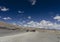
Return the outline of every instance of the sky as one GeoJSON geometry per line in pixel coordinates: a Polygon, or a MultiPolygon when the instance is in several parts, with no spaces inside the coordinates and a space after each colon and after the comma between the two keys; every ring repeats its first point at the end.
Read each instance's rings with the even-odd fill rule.
{"type": "Polygon", "coordinates": [[[52,27],[50,28],[59,28],[60,30],[60,0],[0,0],[0,21],[5,21],[3,22],[11,23],[15,25],[17,25],[15,24],[25,26],[32,27],[39,27],[44,28],[44,27],[48,28],[52,27]],[[54,27],[55,26],[57,27],[54,27]]]}

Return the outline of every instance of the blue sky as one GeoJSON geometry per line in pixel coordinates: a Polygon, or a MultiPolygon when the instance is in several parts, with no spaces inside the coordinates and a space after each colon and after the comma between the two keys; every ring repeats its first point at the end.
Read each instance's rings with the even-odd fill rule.
{"type": "Polygon", "coordinates": [[[60,23],[60,0],[0,0],[0,21],[3,21],[8,23],[12,23],[16,24],[14,23],[18,24],[22,24],[20,25],[26,24],[26,23],[31,21],[38,22],[43,21],[41,20],[51,21],[52,23],[56,23],[54,22],[59,23],[60,23]],[[57,19],[57,17],[58,17],[58,18],[57,19]]]}

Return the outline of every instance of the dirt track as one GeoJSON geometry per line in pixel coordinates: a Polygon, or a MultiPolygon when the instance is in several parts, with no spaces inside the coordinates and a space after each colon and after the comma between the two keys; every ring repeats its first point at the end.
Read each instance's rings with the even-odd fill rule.
{"type": "Polygon", "coordinates": [[[22,33],[14,35],[7,36],[1,37],[0,38],[0,42],[59,42],[59,38],[57,38],[58,36],[56,34],[44,32],[28,32],[26,33],[22,33]]]}

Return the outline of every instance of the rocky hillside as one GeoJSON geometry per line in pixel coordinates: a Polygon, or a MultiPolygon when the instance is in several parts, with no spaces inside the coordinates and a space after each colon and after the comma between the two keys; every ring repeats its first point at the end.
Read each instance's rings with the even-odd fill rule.
{"type": "Polygon", "coordinates": [[[11,29],[16,30],[14,29],[19,29],[22,28],[16,25],[10,24],[4,22],[0,22],[0,29],[11,29]]]}

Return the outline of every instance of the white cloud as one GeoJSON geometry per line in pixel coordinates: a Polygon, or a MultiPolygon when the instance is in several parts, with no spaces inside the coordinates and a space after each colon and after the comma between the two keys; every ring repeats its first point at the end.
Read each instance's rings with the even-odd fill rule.
{"type": "Polygon", "coordinates": [[[39,22],[41,23],[39,23],[41,27],[42,28],[46,28],[46,29],[51,27],[52,25],[53,27],[53,23],[49,21],[43,20],[41,21],[39,22]]]}
{"type": "Polygon", "coordinates": [[[0,7],[0,11],[8,11],[10,9],[5,7],[0,7]]]}
{"type": "Polygon", "coordinates": [[[31,19],[31,16],[28,16],[28,19],[31,19]]]}
{"type": "Polygon", "coordinates": [[[36,3],[36,0],[29,0],[29,2],[33,5],[37,4],[36,3]]]}
{"type": "Polygon", "coordinates": [[[53,18],[54,19],[58,21],[60,21],[60,16],[58,15],[53,18]]]}
{"type": "Polygon", "coordinates": [[[39,22],[37,22],[31,21],[26,24],[24,24],[24,27],[31,27],[40,28],[51,29],[60,29],[60,24],[54,23],[53,23],[50,21],[43,20],[39,22]]]}
{"type": "Polygon", "coordinates": [[[24,11],[18,11],[18,13],[24,13],[24,11]]]}
{"type": "Polygon", "coordinates": [[[9,17],[5,17],[1,19],[7,20],[11,20],[13,18],[9,17]]]}

